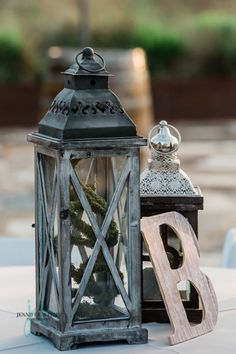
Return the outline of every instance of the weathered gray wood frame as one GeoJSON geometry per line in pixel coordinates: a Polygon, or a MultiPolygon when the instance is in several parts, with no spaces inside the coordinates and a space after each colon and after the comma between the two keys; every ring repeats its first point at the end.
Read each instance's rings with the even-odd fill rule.
{"type": "MultiPolygon", "coordinates": [[[[61,142],[55,139],[48,139],[36,133],[28,135],[28,140],[36,144],[35,153],[36,232],[36,296],[37,312],[41,310],[40,294],[45,290],[41,272],[46,272],[44,259],[46,252],[51,259],[51,267],[55,266],[51,252],[50,240],[43,251],[42,236],[45,232],[50,237],[53,216],[49,216],[45,207],[45,197],[41,191],[45,188],[39,180],[42,173],[38,157],[38,153],[56,158],[57,181],[55,185],[58,205],[57,211],[58,227],[58,264],[59,268],[57,290],[58,288],[58,303],[59,311],[58,318],[49,313],[47,319],[35,318],[31,323],[31,333],[44,335],[51,339],[56,347],[61,350],[67,350],[82,343],[93,341],[110,341],[125,340],[129,343],[147,343],[147,330],[141,327],[141,256],[139,190],[139,147],[146,144],[146,140],[142,138],[103,140],[61,142]],[[117,182],[117,186],[101,229],[97,225],[93,213],[82,188],[70,162],[73,158],[127,156],[127,164],[117,182]],[[130,318],[111,319],[103,320],[73,322],[73,318],[86,286],[98,253],[101,248],[116,285],[130,314],[130,318]],[[75,302],[72,305],[71,296],[71,283],[70,268],[71,264],[70,225],[70,216],[69,212],[70,202],[69,191],[71,180],[89,219],[97,240],[80,285],[75,302]],[[127,221],[128,231],[128,266],[129,288],[127,294],[116,267],[105,241],[105,236],[123,191],[124,185],[128,180],[128,213],[129,217],[127,221]],[[47,225],[43,225],[42,214],[47,225]]],[[[58,278],[53,270],[52,277],[58,278]]]]}

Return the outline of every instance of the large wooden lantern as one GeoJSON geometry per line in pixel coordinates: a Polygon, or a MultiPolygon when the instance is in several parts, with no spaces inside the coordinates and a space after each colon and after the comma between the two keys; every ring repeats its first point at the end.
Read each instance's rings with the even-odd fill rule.
{"type": "Polygon", "coordinates": [[[32,320],[31,331],[35,334],[41,334],[51,339],[56,347],[62,351],[78,346],[81,342],[125,340],[129,343],[147,343],[147,330],[141,327],[141,270],[139,170],[139,152],[140,146],[146,145],[146,140],[137,136],[135,126],[122,107],[117,97],[108,87],[108,73],[105,69],[104,60],[90,48],[86,48],[76,58],[77,64],[72,65],[64,74],[65,87],[56,97],[49,110],[39,124],[39,131],[28,135],[28,140],[35,144],[36,202],[36,318],[32,320]]]}
{"type": "MultiPolygon", "coordinates": [[[[180,162],[177,157],[176,153],[179,147],[181,140],[180,134],[176,128],[166,123],[166,121],[162,121],[152,129],[149,135],[149,147],[151,151],[151,158],[148,162],[148,167],[141,175],[141,184],[140,188],[141,198],[141,213],[142,217],[165,213],[165,212],[176,211],[182,214],[190,223],[196,235],[198,235],[198,210],[203,209],[203,198],[199,187],[194,187],[185,172],[180,167],[180,162]]],[[[142,260],[142,310],[143,322],[169,322],[168,317],[149,257],[143,245],[142,260]]],[[[164,247],[166,251],[171,268],[174,269],[181,267],[183,260],[183,252],[181,243],[174,231],[168,225],[162,224],[160,230],[164,247]]],[[[201,322],[202,318],[202,310],[198,294],[193,285],[188,281],[179,284],[179,291],[189,320],[193,322],[201,322]]]]}

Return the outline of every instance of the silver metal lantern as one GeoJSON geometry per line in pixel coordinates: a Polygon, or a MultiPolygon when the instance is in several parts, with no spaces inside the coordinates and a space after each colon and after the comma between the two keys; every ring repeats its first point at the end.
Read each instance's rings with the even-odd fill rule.
{"type": "Polygon", "coordinates": [[[147,343],[147,330],[141,327],[141,255],[140,232],[139,181],[139,148],[146,144],[146,140],[137,136],[135,126],[124,110],[118,98],[108,87],[108,73],[105,69],[104,60],[90,48],[85,48],[76,58],[76,63],[63,73],[64,77],[65,87],[55,98],[49,110],[39,124],[39,131],[28,135],[28,141],[35,143],[36,205],[36,318],[32,320],[31,331],[35,334],[41,334],[51,339],[58,349],[65,350],[76,347],[80,344],[88,342],[125,340],[129,343],[147,343]]]}
{"type": "MultiPolygon", "coordinates": [[[[203,209],[203,197],[199,187],[194,187],[191,181],[187,175],[180,167],[180,162],[176,155],[181,141],[181,137],[177,129],[165,121],[162,121],[151,130],[148,138],[151,157],[148,161],[148,167],[142,172],[140,185],[141,203],[141,216],[145,217],[172,211],[176,211],[180,213],[188,220],[197,236],[198,236],[198,210],[203,209]]],[[[169,320],[150,260],[145,248],[143,246],[142,261],[142,316],[143,322],[168,322],[169,320]]],[[[171,269],[176,269],[180,267],[184,261],[183,251],[181,243],[174,231],[167,225],[163,224],[160,228],[163,244],[167,254],[171,269]]],[[[201,322],[202,318],[202,310],[198,293],[192,284],[188,281],[179,284],[179,290],[188,318],[191,322],[201,322]]]]}

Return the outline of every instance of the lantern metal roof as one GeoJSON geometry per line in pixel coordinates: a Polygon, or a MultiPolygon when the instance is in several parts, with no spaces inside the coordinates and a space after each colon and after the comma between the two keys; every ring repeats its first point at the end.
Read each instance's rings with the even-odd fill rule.
{"type": "Polygon", "coordinates": [[[76,62],[62,74],[64,75],[64,88],[54,99],[48,111],[39,123],[39,129],[38,134],[48,137],[63,140],[63,141],[76,139],[115,138],[126,138],[137,137],[136,129],[135,125],[122,106],[117,96],[109,89],[108,82],[108,77],[111,76],[105,69],[105,60],[91,48],[87,47],[76,56],[76,62]]]}

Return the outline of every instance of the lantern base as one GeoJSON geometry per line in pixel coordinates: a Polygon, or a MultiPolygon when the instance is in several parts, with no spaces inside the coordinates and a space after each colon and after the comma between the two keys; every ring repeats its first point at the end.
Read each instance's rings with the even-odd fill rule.
{"type": "Polygon", "coordinates": [[[33,319],[31,322],[31,333],[37,335],[42,335],[50,339],[58,350],[64,351],[66,350],[75,349],[81,344],[93,342],[125,341],[129,344],[144,344],[148,342],[148,333],[147,329],[138,327],[130,328],[122,328],[102,329],[90,330],[92,329],[78,330],[79,329],[74,330],[72,329],[67,332],[62,333],[54,328],[48,326],[42,323],[41,321],[33,319]]]}
{"type": "MultiPolygon", "coordinates": [[[[170,323],[169,318],[167,313],[165,309],[146,308],[142,308],[142,323],[154,322],[161,323],[170,323]]],[[[188,308],[187,310],[186,308],[186,314],[189,321],[189,322],[196,323],[196,324],[201,323],[202,319],[203,313],[202,309],[192,309],[188,308]]]]}

